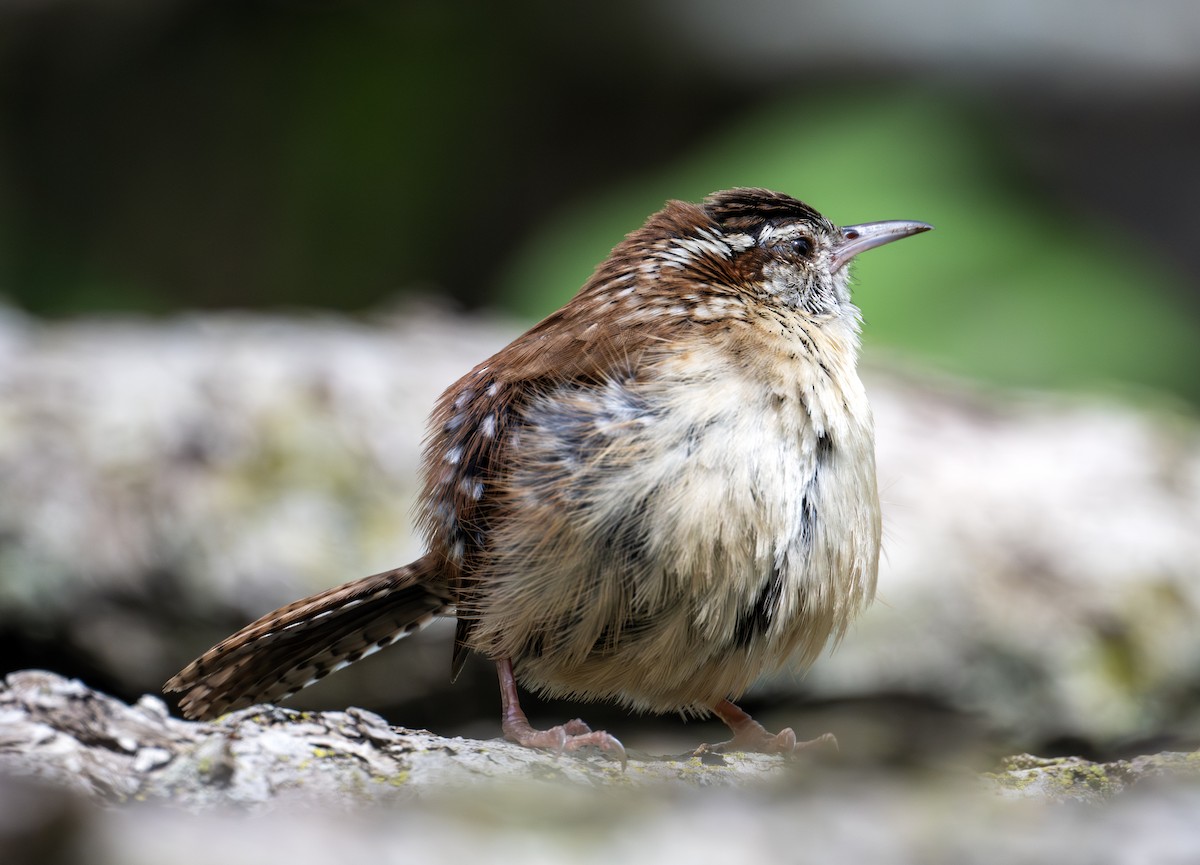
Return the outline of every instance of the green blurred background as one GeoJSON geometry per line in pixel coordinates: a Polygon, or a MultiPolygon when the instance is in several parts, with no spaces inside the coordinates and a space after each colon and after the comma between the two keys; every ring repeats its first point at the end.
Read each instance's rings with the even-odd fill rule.
{"type": "Polygon", "coordinates": [[[392,304],[405,293],[441,294],[466,307],[500,307],[534,320],[565,301],[615,242],[670,197],[693,199],[730,185],[764,185],[800,196],[840,223],[908,217],[935,223],[937,234],[864,257],[859,269],[869,348],[895,347],[948,370],[1024,385],[1149,386],[1200,402],[1199,251],[1200,16],[1189,2],[1039,4],[703,2],[660,0],[600,4],[159,0],[9,2],[0,3],[0,296],[34,314],[56,316],[132,310],[158,314],[188,308],[326,307],[357,312],[392,304]]]}

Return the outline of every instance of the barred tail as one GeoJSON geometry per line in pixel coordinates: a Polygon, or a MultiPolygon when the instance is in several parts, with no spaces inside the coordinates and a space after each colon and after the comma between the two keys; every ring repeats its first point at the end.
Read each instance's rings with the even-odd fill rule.
{"type": "Polygon", "coordinates": [[[426,557],[404,567],[353,581],[298,601],[269,613],[213,647],[164,684],[164,692],[182,692],[180,707],[185,716],[195,719],[209,718],[261,702],[276,702],[427,625],[434,617],[453,613],[453,605],[442,577],[426,557]]]}

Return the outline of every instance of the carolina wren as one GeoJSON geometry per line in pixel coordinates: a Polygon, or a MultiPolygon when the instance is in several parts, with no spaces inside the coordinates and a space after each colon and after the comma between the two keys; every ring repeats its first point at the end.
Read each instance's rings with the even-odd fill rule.
{"type": "Polygon", "coordinates": [[[573,750],[592,745],[625,759],[620,741],[577,720],[546,730],[533,729],[519,705],[516,680],[548,696],[617,701],[633,709],[719,715],[734,737],[714,748],[787,752],[803,746],[789,728],[772,735],[732,703],[763,673],[790,660],[808,664],[874,596],[880,541],[872,416],[856,367],[861,315],[851,300],[848,262],[865,250],[932,228],[918,221],[877,222],[838,228],[807,204],[761,188],[714,193],[699,204],[672,201],[619,243],[571,301],[445,390],[432,413],[424,456],[419,518],[429,552],[411,564],[318,593],[272,612],[215,646],[166,683],[188,717],[201,718],[286,696],[422,627],[438,616],[458,617],[450,675],[456,676],[469,650],[481,652],[498,665],[505,737],[527,746],[573,750]]]}

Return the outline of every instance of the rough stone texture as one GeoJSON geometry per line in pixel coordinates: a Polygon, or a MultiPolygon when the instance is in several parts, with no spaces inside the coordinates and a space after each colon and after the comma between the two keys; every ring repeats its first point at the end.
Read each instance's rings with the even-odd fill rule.
{"type": "MultiPolygon", "coordinates": [[[[161,699],[146,695],[132,707],[72,680],[45,671],[22,671],[8,675],[0,692],[0,774],[42,780],[102,802],[161,801],[194,810],[233,805],[241,807],[277,806],[279,802],[337,803],[335,807],[356,807],[472,785],[536,781],[571,786],[629,788],[668,783],[694,787],[766,785],[797,780],[821,761],[751,754],[659,756],[632,752],[627,766],[600,755],[560,755],[518,747],[504,741],[441,737],[428,732],[393,728],[376,714],[353,708],[344,711],[304,712],[265,705],[234,712],[212,722],[187,722],[170,717],[161,699]]],[[[1147,780],[1200,781],[1200,753],[1167,753],[1102,764],[1075,758],[1039,758],[1028,754],[1007,758],[998,771],[982,775],[986,785],[1009,797],[1094,803],[1112,798],[1147,780]]]]}
{"type": "Polygon", "coordinates": [[[147,695],[131,707],[74,681],[41,670],[11,673],[0,691],[0,773],[39,779],[104,802],[160,801],[195,810],[224,806],[255,807],[304,802],[348,809],[478,783],[536,781],[570,785],[634,787],[671,781],[697,787],[740,785],[777,778],[791,770],[788,762],[762,755],[652,757],[633,753],[627,766],[601,756],[557,755],[533,751],[499,740],[479,741],[390,727],[380,716],[360,709],[310,713],[263,705],[231,713],[214,722],[186,722],[170,717],[161,699],[147,695]]]}
{"type": "Polygon", "coordinates": [[[1200,718],[1200,528],[1200,430],[1191,414],[1147,399],[1140,405],[1107,398],[1009,392],[931,378],[892,377],[868,382],[877,420],[881,496],[884,500],[885,550],[878,601],[836,653],[816,665],[807,681],[822,694],[869,693],[888,688],[939,695],[1020,736],[1059,732],[1103,743],[1160,735],[1168,729],[1193,738],[1200,718]]]}
{"type": "Polygon", "coordinates": [[[1194,862],[1200,855],[1200,755],[1162,754],[1103,766],[1021,755],[983,779],[966,772],[849,772],[833,763],[735,755],[704,763],[696,759],[633,756],[626,772],[609,759],[536,753],[500,742],[442,738],[422,732],[390,728],[378,716],[362,711],[308,713],[265,707],[233,713],[212,724],[171,720],[159,699],[147,696],[131,707],[49,672],[27,671],[10,675],[0,693],[0,850],[6,865],[122,865],[371,862],[581,862],[727,863],[731,861],[918,863],[939,862],[1020,863],[1194,862]]]}
{"type": "Polygon", "coordinates": [[[1167,752],[1108,762],[1095,762],[1076,757],[1042,758],[1027,754],[1011,756],[1003,760],[998,771],[984,775],[984,779],[1002,795],[1012,798],[1027,798],[1050,802],[1075,802],[1098,804],[1141,786],[1168,783],[1197,784],[1200,780],[1200,751],[1184,753],[1167,752]]]}

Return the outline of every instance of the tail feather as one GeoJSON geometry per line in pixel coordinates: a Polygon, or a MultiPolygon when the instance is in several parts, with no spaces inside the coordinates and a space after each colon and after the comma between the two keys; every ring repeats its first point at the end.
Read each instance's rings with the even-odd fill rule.
{"type": "Polygon", "coordinates": [[[425,626],[437,616],[453,613],[453,603],[444,584],[425,558],[404,567],[356,580],[298,601],[270,613],[210,649],[166,683],[164,691],[184,693],[179,704],[185,716],[196,719],[209,718],[257,703],[279,700],[425,626]]]}

